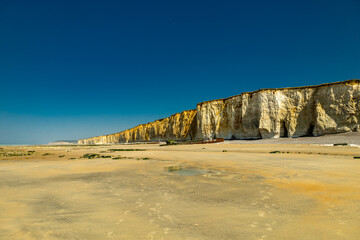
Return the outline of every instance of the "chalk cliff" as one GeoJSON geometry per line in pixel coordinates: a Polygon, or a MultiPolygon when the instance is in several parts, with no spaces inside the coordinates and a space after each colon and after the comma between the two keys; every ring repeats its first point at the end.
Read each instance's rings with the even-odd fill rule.
{"type": "Polygon", "coordinates": [[[257,91],[244,93],[232,97],[199,103],[196,109],[175,114],[170,117],[136,127],[119,133],[79,140],[79,144],[110,143],[142,141],[151,141],[175,139],[179,140],[199,138],[208,139],[215,138],[236,139],[259,138],[275,138],[284,137],[315,136],[327,134],[354,131],[360,131],[360,80],[349,80],[347,81],[312,86],[276,89],[262,89],[257,91]]]}
{"type": "Polygon", "coordinates": [[[196,110],[190,110],[177,113],[169,117],[145,124],[142,124],[135,127],[118,133],[94,137],[86,139],[82,139],[77,142],[80,144],[100,144],[109,143],[132,142],[155,141],[164,140],[179,140],[187,138],[189,135],[189,130],[191,129],[191,125],[194,121],[194,117],[196,113],[196,110]]]}

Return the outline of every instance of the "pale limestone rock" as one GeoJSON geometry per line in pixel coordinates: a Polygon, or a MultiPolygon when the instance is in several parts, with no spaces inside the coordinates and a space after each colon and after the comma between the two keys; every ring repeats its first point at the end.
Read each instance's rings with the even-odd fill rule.
{"type": "Polygon", "coordinates": [[[360,99],[359,80],[349,80],[349,81],[305,87],[277,89],[265,89],[219,100],[210,101],[198,104],[197,109],[197,127],[196,138],[211,138],[218,137],[242,139],[247,138],[264,138],[295,137],[311,135],[320,135],[352,131],[358,131],[359,127],[360,109],[359,101],[360,99]]]}
{"type": "Polygon", "coordinates": [[[360,80],[350,80],[348,81],[305,87],[274,89],[266,89],[245,93],[232,97],[199,103],[196,110],[185,111],[157,121],[135,127],[119,133],[79,140],[80,144],[127,142],[142,141],[151,141],[177,139],[188,139],[201,138],[205,139],[218,138],[232,139],[263,138],[295,137],[312,135],[316,136],[320,135],[353,131],[359,131],[360,109],[360,80]]]}
{"type": "Polygon", "coordinates": [[[94,144],[117,143],[137,142],[167,140],[175,139],[179,140],[184,139],[189,135],[189,131],[195,115],[197,111],[193,110],[189,110],[179,113],[175,114],[167,118],[162,119],[146,124],[142,124],[131,129],[125,130],[125,131],[113,134],[89,138],[87,139],[82,139],[77,142],[80,144],[94,144]]]}

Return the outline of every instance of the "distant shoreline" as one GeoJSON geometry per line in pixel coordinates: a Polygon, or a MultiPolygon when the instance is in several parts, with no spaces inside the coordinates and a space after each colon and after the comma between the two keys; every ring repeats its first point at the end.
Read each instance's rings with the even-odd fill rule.
{"type": "MultiPolygon", "coordinates": [[[[349,132],[347,133],[327,134],[327,135],[312,137],[283,138],[258,139],[254,140],[226,140],[222,143],[217,144],[327,144],[346,143],[349,145],[360,145],[360,132],[349,132]]],[[[78,146],[78,144],[57,144],[54,143],[50,144],[0,144],[0,148],[2,146],[55,146],[78,146]]],[[[93,145],[97,145],[101,146],[106,145],[123,145],[127,143],[120,143],[110,144],[106,144],[90,144],[93,145]]],[[[128,143],[131,145],[137,143],[128,143]]]]}

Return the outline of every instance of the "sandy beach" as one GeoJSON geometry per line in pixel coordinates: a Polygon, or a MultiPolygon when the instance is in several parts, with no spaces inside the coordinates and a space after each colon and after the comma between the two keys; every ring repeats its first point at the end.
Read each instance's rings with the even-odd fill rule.
{"type": "Polygon", "coordinates": [[[327,146],[303,144],[264,144],[260,141],[255,144],[236,144],[232,141],[221,144],[163,146],[155,144],[129,145],[80,146],[2,146],[0,159],[0,240],[53,239],[147,239],[151,240],[172,239],[246,239],[263,240],[360,239],[360,159],[354,159],[360,152],[360,148],[349,146],[327,146]],[[142,151],[127,151],[135,148],[142,151]]]}

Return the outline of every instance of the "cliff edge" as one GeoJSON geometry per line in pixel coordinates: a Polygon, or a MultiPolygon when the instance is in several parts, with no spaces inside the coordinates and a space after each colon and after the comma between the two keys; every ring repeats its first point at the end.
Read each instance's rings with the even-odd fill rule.
{"type": "Polygon", "coordinates": [[[354,131],[359,131],[360,109],[360,80],[348,80],[347,81],[324,84],[314,86],[272,89],[262,89],[252,92],[248,92],[227,98],[203,102],[198,104],[195,110],[190,110],[175,114],[169,117],[135,127],[118,133],[78,140],[78,144],[94,144],[151,141],[168,140],[172,139],[177,140],[194,139],[198,138],[207,139],[217,138],[234,139],[246,139],[313,136],[354,131]]]}

